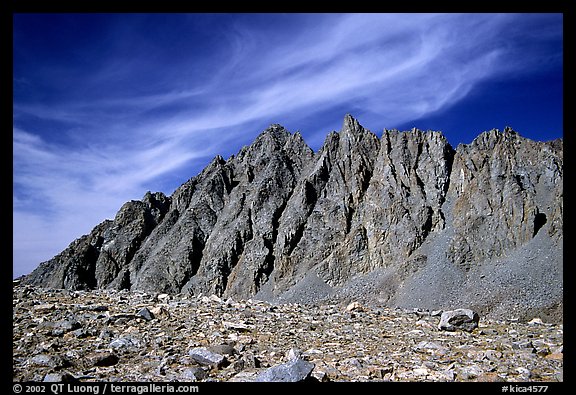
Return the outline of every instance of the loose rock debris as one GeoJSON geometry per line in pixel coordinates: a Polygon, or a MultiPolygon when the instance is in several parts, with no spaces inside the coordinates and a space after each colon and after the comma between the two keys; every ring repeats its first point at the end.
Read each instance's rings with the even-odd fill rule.
{"type": "Polygon", "coordinates": [[[102,290],[89,291],[49,290],[18,284],[13,291],[13,381],[32,381],[74,380],[83,382],[120,381],[166,382],[171,381],[259,381],[274,380],[299,381],[467,381],[540,382],[563,381],[563,325],[546,323],[537,317],[528,323],[479,319],[478,326],[470,331],[456,329],[449,331],[439,329],[440,312],[398,309],[368,305],[341,303],[318,305],[283,304],[275,305],[255,300],[238,301],[210,296],[161,295],[138,292],[102,290]]]}

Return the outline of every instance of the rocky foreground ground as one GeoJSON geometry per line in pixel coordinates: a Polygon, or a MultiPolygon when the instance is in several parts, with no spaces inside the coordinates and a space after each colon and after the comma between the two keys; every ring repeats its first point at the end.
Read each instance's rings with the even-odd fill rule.
{"type": "Polygon", "coordinates": [[[478,327],[469,332],[460,330],[448,331],[438,329],[440,312],[393,309],[349,301],[314,306],[293,304],[274,305],[256,300],[223,300],[215,296],[189,296],[101,290],[91,292],[41,289],[27,285],[15,285],[13,292],[13,381],[20,381],[185,381],[265,381],[287,379],[318,381],[476,381],[540,382],[563,381],[563,324],[542,322],[537,316],[527,324],[511,320],[493,321],[480,317],[478,327]]]}

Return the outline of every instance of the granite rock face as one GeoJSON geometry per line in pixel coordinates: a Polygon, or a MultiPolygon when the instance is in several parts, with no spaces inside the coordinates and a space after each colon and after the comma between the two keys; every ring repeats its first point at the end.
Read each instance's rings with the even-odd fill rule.
{"type": "Polygon", "coordinates": [[[453,181],[450,186],[450,196],[453,200],[453,224],[456,234],[449,246],[449,257],[454,263],[468,267],[475,262],[493,258],[528,242],[542,230],[552,237],[562,237],[562,182],[563,178],[562,145],[558,141],[549,144],[539,143],[522,138],[510,128],[506,128],[503,133],[492,131],[482,134],[469,145],[458,148],[453,169],[453,181]],[[549,222],[549,226],[542,229],[549,222]]]}
{"type": "Polygon", "coordinates": [[[539,314],[562,320],[563,141],[537,142],[522,137],[509,128],[481,133],[472,143],[453,148],[440,132],[384,130],[380,139],[348,114],[339,133],[331,132],[317,153],[308,147],[299,133],[291,133],[279,125],[272,125],[230,159],[216,157],[201,173],[187,181],[169,197],[159,192],[125,204],[113,220],[106,220],[22,280],[26,284],[74,290],[93,289],[129,289],[163,293],[214,294],[221,297],[254,298],[277,302],[315,302],[335,298],[371,300],[393,306],[449,310],[465,305],[480,313],[531,318],[539,314]]]}

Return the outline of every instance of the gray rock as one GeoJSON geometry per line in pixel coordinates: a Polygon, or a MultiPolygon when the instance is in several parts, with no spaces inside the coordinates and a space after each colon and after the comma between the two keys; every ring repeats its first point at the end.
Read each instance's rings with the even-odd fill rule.
{"type": "Polygon", "coordinates": [[[227,344],[223,344],[221,345],[213,345],[208,347],[208,350],[216,354],[218,354],[226,356],[232,356],[236,354],[238,353],[234,347],[234,346],[227,344]]]}
{"type": "Polygon", "coordinates": [[[205,347],[197,347],[189,350],[189,356],[195,361],[203,365],[207,365],[217,367],[219,368],[226,364],[227,360],[226,360],[225,356],[216,353],[209,350],[205,347]]]}
{"type": "Polygon", "coordinates": [[[154,315],[148,308],[145,307],[138,311],[137,315],[142,318],[146,320],[146,321],[150,321],[155,318],[154,315]]]}
{"type": "Polygon", "coordinates": [[[516,370],[518,373],[522,378],[522,379],[527,380],[531,378],[532,376],[532,372],[528,369],[524,367],[517,367],[516,370]]]}
{"type": "Polygon", "coordinates": [[[105,340],[109,340],[113,338],[114,338],[115,334],[111,329],[105,328],[99,333],[98,338],[105,340]]]}
{"type": "Polygon", "coordinates": [[[293,348],[292,348],[286,353],[286,357],[288,360],[301,359],[303,354],[301,350],[293,348]]]}
{"type": "Polygon", "coordinates": [[[472,380],[476,378],[482,374],[483,370],[477,365],[470,365],[468,366],[464,366],[459,369],[457,373],[457,376],[463,380],[472,380]]]}
{"type": "Polygon", "coordinates": [[[71,364],[65,359],[58,355],[39,354],[39,355],[34,356],[29,359],[29,364],[34,366],[43,366],[58,369],[69,366],[71,364]]]}
{"type": "Polygon", "coordinates": [[[114,340],[110,343],[108,347],[116,350],[123,351],[135,351],[141,347],[141,342],[137,339],[131,336],[125,336],[114,340]]]}
{"type": "Polygon", "coordinates": [[[439,324],[437,329],[450,331],[461,330],[469,332],[473,331],[474,329],[478,327],[479,315],[475,312],[469,309],[455,309],[457,310],[446,311],[442,313],[439,324]]]}
{"type": "Polygon", "coordinates": [[[256,382],[299,382],[306,381],[310,376],[315,366],[315,364],[306,361],[302,359],[297,358],[289,361],[283,364],[277,365],[270,368],[259,374],[255,379],[256,382]]]}
{"type": "Polygon", "coordinates": [[[87,311],[102,312],[107,311],[109,310],[108,306],[100,305],[85,305],[87,306],[81,305],[83,306],[78,306],[78,309],[82,311],[87,311]]]}
{"type": "Polygon", "coordinates": [[[435,342],[427,341],[420,341],[414,348],[416,351],[433,353],[434,354],[438,354],[442,355],[446,354],[449,350],[445,347],[435,342]]]}
{"type": "Polygon", "coordinates": [[[489,360],[492,361],[497,361],[501,359],[503,355],[501,352],[494,350],[486,350],[484,354],[484,358],[489,360]]]}
{"type": "Polygon", "coordinates": [[[241,332],[249,332],[254,328],[250,326],[242,323],[237,323],[225,321],[223,321],[223,325],[226,329],[241,332]]]}
{"type": "Polygon", "coordinates": [[[251,353],[243,353],[240,360],[241,362],[241,367],[255,368],[257,369],[261,367],[262,363],[260,359],[256,356],[251,353]]]}
{"type": "Polygon", "coordinates": [[[82,328],[72,331],[72,333],[78,338],[86,338],[92,336],[93,336],[97,333],[94,332],[94,330],[86,328],[82,328]]]}
{"type": "Polygon", "coordinates": [[[238,373],[232,377],[229,381],[232,382],[253,382],[255,377],[256,377],[256,373],[254,372],[243,371],[238,373]]]}
{"type": "Polygon", "coordinates": [[[68,373],[64,372],[58,372],[54,373],[50,373],[46,374],[43,380],[43,382],[77,382],[78,380],[72,375],[68,373]]]}
{"type": "Polygon", "coordinates": [[[563,354],[563,345],[560,346],[553,351],[553,353],[558,354],[563,354]]]}
{"type": "Polygon", "coordinates": [[[527,340],[521,340],[523,341],[518,341],[512,342],[512,348],[516,350],[521,350],[532,353],[536,353],[537,351],[532,342],[533,341],[527,340]]]}
{"type": "MultiPolygon", "coordinates": [[[[538,316],[545,322],[561,321],[563,310],[563,141],[536,142],[522,137],[510,128],[483,132],[471,143],[452,148],[441,132],[384,130],[380,139],[347,114],[339,132],[330,132],[317,153],[308,147],[299,133],[292,133],[279,125],[272,125],[227,160],[218,155],[199,173],[178,187],[171,196],[148,192],[142,199],[124,203],[113,220],[103,221],[88,234],[72,242],[68,248],[21,279],[21,283],[76,290],[100,288],[142,290],[157,294],[213,295],[221,300],[260,297],[272,301],[316,301],[342,294],[349,300],[370,298],[385,301],[389,306],[414,307],[435,311],[447,305],[472,305],[480,314],[508,318],[511,312],[524,321],[538,316]]],[[[66,331],[55,329],[57,337],[66,331]]]]}
{"type": "Polygon", "coordinates": [[[191,367],[193,368],[188,368],[183,371],[182,375],[182,379],[185,381],[199,381],[204,379],[207,377],[207,373],[202,368],[198,367],[191,367]]]}
{"type": "Polygon", "coordinates": [[[73,319],[67,319],[69,320],[64,320],[56,322],[52,325],[52,329],[51,334],[54,336],[61,336],[66,333],[81,328],[82,325],[77,320],[73,319]]]}

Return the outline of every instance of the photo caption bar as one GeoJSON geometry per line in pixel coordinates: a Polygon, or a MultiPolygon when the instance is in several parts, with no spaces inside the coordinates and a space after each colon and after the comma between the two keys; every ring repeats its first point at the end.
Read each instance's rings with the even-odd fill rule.
{"type": "Polygon", "coordinates": [[[135,394],[139,395],[151,393],[199,393],[199,386],[180,383],[84,383],[18,383],[13,385],[13,394],[51,394],[55,395],[66,394],[92,394],[96,395],[129,394],[135,394]]]}

